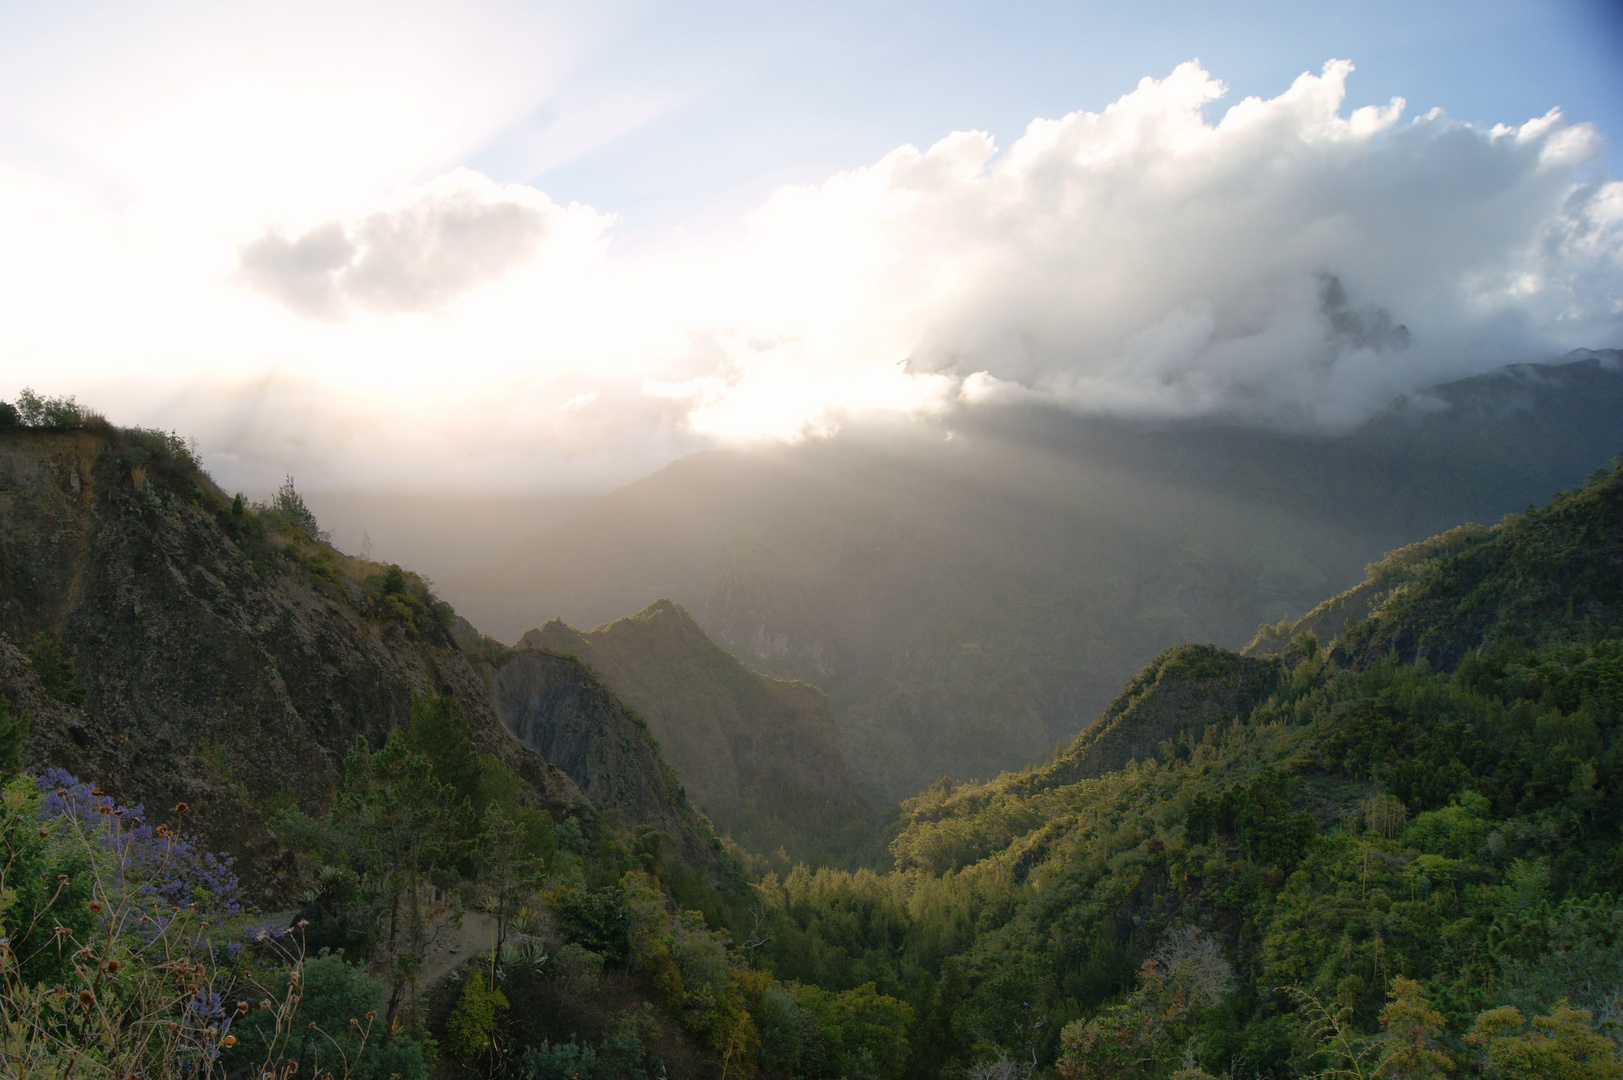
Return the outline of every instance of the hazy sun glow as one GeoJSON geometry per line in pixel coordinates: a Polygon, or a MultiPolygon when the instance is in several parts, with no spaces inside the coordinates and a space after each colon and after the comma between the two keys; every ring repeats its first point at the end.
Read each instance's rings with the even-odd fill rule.
{"type": "Polygon", "coordinates": [[[184,7],[146,18],[122,9],[80,33],[74,48],[1,56],[0,201],[4,395],[28,382],[47,392],[71,390],[123,422],[182,416],[227,482],[259,486],[290,468],[317,481],[405,485],[526,485],[565,465],[590,479],[623,479],[700,444],[826,432],[852,411],[930,412],[1011,397],[1147,415],[1221,415],[1289,427],[1349,425],[1395,394],[1506,362],[1616,342],[1623,320],[1623,187],[1599,173],[1600,136],[1556,114],[1486,130],[1432,112],[1408,120],[1402,100],[1348,109],[1348,62],[1209,115],[1225,87],[1194,62],[1142,82],[1105,110],[1037,120],[1005,151],[980,132],[947,133],[927,150],[908,146],[813,186],[784,186],[725,239],[619,255],[616,207],[558,203],[540,186],[500,184],[458,164],[494,139],[541,163],[614,135],[664,107],[646,94],[538,136],[524,128],[600,27],[491,7],[450,20],[439,10],[320,6],[243,17],[184,7]],[[546,22],[532,34],[503,33],[512,18],[546,22]]]}

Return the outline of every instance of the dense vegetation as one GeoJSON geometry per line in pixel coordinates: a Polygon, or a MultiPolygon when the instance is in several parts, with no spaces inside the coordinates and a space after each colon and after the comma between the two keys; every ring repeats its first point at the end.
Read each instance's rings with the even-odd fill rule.
{"type": "MultiPolygon", "coordinates": [[[[1617,737],[1623,706],[1623,464],[1542,509],[1405,549],[1368,569],[1377,604],[1330,644],[1296,633],[1261,660],[1193,644],[1170,650],[1129,683],[1098,724],[1036,766],[983,783],[938,782],[905,803],[888,833],[888,871],[795,867],[734,848],[710,866],[681,862],[658,829],[620,827],[610,815],[549,814],[506,764],[476,752],[453,701],[425,696],[382,745],[354,744],[330,809],[315,816],[280,798],[265,811],[311,885],[290,935],[259,927],[238,906],[232,868],[184,835],[184,803],[158,823],[65,774],[15,774],[25,719],[0,700],[0,766],[9,774],[0,815],[0,1055],[8,1075],[73,1077],[298,1075],[565,1078],[724,1076],[835,1078],[1446,1076],[1605,1078],[1623,1076],[1623,750],[1617,737]],[[1153,719],[1164,736],[1125,764],[1099,749],[1153,719]],[[447,936],[466,947],[447,962],[447,936]]],[[[335,553],[289,482],[267,505],[226,499],[197,474],[178,439],[123,433],[119,451],[161,498],[186,498],[208,508],[265,572],[294,567],[403,630],[490,651],[410,574],[335,553]]],[[[79,693],[71,661],[44,635],[28,651],[43,689],[60,702],[79,693]]]]}
{"type": "Polygon", "coordinates": [[[739,877],[718,883],[665,857],[661,834],[568,817],[557,822],[532,802],[518,776],[495,758],[475,753],[453,701],[420,699],[408,725],[375,750],[358,741],[345,763],[345,782],[329,813],[314,819],[285,800],[269,809],[279,836],[303,854],[313,883],[292,932],[262,926],[240,911],[229,860],[200,852],[194,840],[64,774],[18,775],[6,786],[0,867],[0,1055],[8,1074],[27,1077],[335,1075],[381,1080],[475,1073],[533,1078],[708,1075],[898,1076],[906,1061],[910,1007],[865,985],[839,992],[779,981],[749,961],[760,940],[736,940],[718,928],[747,907],[748,889],[739,877]],[[435,940],[454,934],[464,917],[490,923],[489,946],[436,987],[423,968],[435,940]]]}
{"type": "MultiPolygon", "coordinates": [[[[980,785],[938,784],[905,805],[891,848],[900,869],[887,875],[799,869],[758,886],[769,913],[763,963],[779,975],[835,988],[869,982],[914,1004],[912,1076],[969,1067],[1056,1070],[1065,1076],[1300,1075],[1326,1069],[1378,1075],[1616,1076],[1623,973],[1623,803],[1614,796],[1623,780],[1623,632],[1613,616],[1623,574],[1623,466],[1597,474],[1584,489],[1457,544],[1435,545],[1405,586],[1329,654],[1305,634],[1272,664],[1271,692],[1247,712],[1176,732],[1153,757],[1097,778],[1071,779],[1089,733],[1042,766],[980,785]],[[1451,672],[1396,654],[1392,641],[1471,641],[1451,672]],[[1454,1066],[1393,1065],[1403,1054],[1444,1055],[1454,1066]],[[1557,1067],[1536,1054],[1570,1054],[1589,1064],[1557,1067]]],[[[1191,673],[1209,679],[1222,651],[1185,646],[1191,673]]]]}

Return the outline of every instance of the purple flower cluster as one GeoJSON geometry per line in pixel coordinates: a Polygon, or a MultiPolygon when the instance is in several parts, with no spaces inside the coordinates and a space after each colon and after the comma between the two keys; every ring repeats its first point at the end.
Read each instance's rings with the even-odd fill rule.
{"type": "Polygon", "coordinates": [[[217,992],[200,988],[184,1006],[188,1021],[182,1026],[187,1035],[183,1040],[182,1052],[195,1055],[205,1063],[212,1063],[218,1058],[221,1050],[220,1040],[228,1034],[234,1015],[228,1014],[223,997],[217,992]]]}
{"type": "Polygon", "coordinates": [[[157,899],[169,911],[195,904],[198,917],[213,921],[237,915],[241,909],[237,894],[240,886],[229,856],[200,850],[195,839],[146,822],[143,805],[128,808],[116,805],[111,798],[59,768],[51,768],[36,779],[43,796],[40,817],[42,824],[76,822],[100,839],[112,856],[119,887],[134,889],[140,896],[157,899]]]}

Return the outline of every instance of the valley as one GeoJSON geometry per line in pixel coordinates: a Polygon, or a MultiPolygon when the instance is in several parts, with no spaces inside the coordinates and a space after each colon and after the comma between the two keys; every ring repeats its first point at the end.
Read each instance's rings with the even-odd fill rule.
{"type": "MultiPolygon", "coordinates": [[[[77,414],[74,422],[0,430],[0,750],[17,771],[5,790],[9,940],[25,962],[1,972],[12,1004],[53,980],[168,1015],[145,957],[168,938],[119,928],[141,904],[184,933],[241,935],[244,963],[197,966],[227,1003],[267,994],[221,1049],[219,1018],[176,1021],[176,1053],[210,1040],[225,1075],[327,1053],[277,1034],[293,1009],[322,1031],[386,1031],[352,1050],[364,1076],[655,1077],[1301,1076],[1428,1056],[1462,1075],[1508,1075],[1493,1062],[1531,1053],[1610,1076],[1623,965],[1623,818],[1619,818],[1623,466],[1577,460],[1615,435],[1610,354],[1444,391],[1454,409],[1387,416],[1312,460],[1289,438],[1225,431],[1130,434],[1140,471],[1104,469],[1118,431],[1077,471],[1074,446],[1016,447],[992,472],[927,472],[921,445],[881,460],[838,443],[785,450],[757,482],[710,454],[613,496],[543,543],[605,576],[574,570],[575,602],[608,604],[719,564],[695,610],[669,595],[588,630],[548,618],[505,645],[409,570],[338,551],[291,482],[264,504],[226,496],[176,439],[77,414]],[[127,974],[104,985],[47,946],[49,919],[76,943],[110,932],[127,974]],[[1526,499],[1540,503],[1479,525],[1436,516],[1526,499]],[[771,512],[753,507],[793,467],[806,473],[771,512]],[[676,513],[676,500],[703,495],[734,509],[676,513]],[[1095,681],[1124,673],[1086,719],[1095,681]],[[864,650],[903,624],[896,646],[864,650]]],[[[16,1053],[51,1054],[52,1013],[36,1012],[16,1053]]],[[[120,1061],[122,1021],[110,1012],[86,1051],[120,1061]]]]}
{"type": "Polygon", "coordinates": [[[1209,424],[1155,425],[1018,408],[846,433],[792,445],[693,455],[604,498],[565,525],[515,546],[492,563],[443,578],[436,588],[481,630],[511,642],[546,618],[590,629],[669,599],[686,609],[709,636],[755,670],[816,685],[828,694],[853,782],[875,804],[895,803],[940,778],[987,779],[1030,763],[1089,723],[1131,675],[1162,649],[1184,641],[1243,648],[1261,624],[1296,616],[1363,579],[1365,566],[1396,548],[1466,522],[1493,523],[1575,484],[1623,447],[1623,370],[1615,350],[1511,369],[1432,389],[1335,438],[1209,424]]]}
{"type": "Polygon", "coordinates": [[[1623,1080],[1623,65],[1623,1],[1290,4],[571,2],[202,4],[0,4],[0,1080],[1623,1080]]]}

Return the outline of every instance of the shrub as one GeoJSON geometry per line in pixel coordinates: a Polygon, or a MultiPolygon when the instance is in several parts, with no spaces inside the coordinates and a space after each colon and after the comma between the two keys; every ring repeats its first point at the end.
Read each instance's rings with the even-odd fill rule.
{"type": "MultiPolygon", "coordinates": [[[[300,1063],[300,1074],[346,1076],[353,1080],[420,1080],[428,1071],[421,1046],[409,1036],[384,1033],[377,1022],[383,1005],[383,985],[337,955],[325,954],[304,961],[301,971],[282,968],[278,982],[297,988],[300,996],[297,1038],[288,1038],[289,1056],[300,1063]]],[[[233,1071],[257,1061],[276,1040],[275,1024],[268,1010],[252,1010],[236,1027],[239,1037],[236,1046],[222,1060],[233,1071]]]]}
{"type": "Polygon", "coordinates": [[[624,961],[629,947],[630,914],[626,907],[623,890],[616,885],[594,890],[575,888],[561,890],[553,895],[551,905],[560,930],[566,939],[613,962],[624,961]]]}
{"type": "Polygon", "coordinates": [[[527,1048],[520,1062],[519,1075],[525,1080],[590,1080],[597,1075],[597,1054],[590,1045],[579,1044],[572,1039],[569,1043],[545,1043],[527,1048]]]}
{"type": "MultiPolygon", "coordinates": [[[[236,882],[228,860],[200,851],[193,841],[164,825],[148,825],[142,807],[121,807],[97,789],[58,770],[36,779],[20,775],[5,785],[0,806],[0,1071],[9,1076],[89,1077],[138,1075],[168,1080],[217,1074],[220,1056],[238,1042],[232,1027],[259,1001],[273,1034],[255,1065],[260,1071],[282,1069],[298,995],[274,992],[254,981],[252,957],[231,927],[237,921],[236,882]]],[[[297,985],[299,964],[293,964],[288,986],[297,985]]]]}
{"type": "Polygon", "coordinates": [[[330,542],[330,534],[320,529],[316,517],[296,490],[293,477],[289,475],[267,505],[255,506],[255,511],[274,519],[279,523],[290,525],[312,540],[324,543],[330,542]]]}
{"type": "Polygon", "coordinates": [[[475,967],[467,976],[457,1002],[446,1024],[445,1032],[447,1049],[456,1057],[470,1061],[493,1051],[498,1012],[506,1012],[510,1003],[501,991],[489,985],[483,969],[475,967]]]}
{"type": "Polygon", "coordinates": [[[30,388],[25,388],[19,393],[13,413],[24,426],[51,429],[74,429],[107,422],[101,415],[86,407],[79,405],[73,397],[42,397],[30,388]]]}

